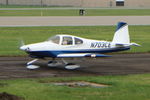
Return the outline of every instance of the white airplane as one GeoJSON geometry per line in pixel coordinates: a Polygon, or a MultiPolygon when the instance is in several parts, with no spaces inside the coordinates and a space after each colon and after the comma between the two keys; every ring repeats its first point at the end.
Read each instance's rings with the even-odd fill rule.
{"type": "Polygon", "coordinates": [[[53,67],[57,66],[61,63],[55,60],[55,58],[62,58],[62,60],[65,65],[65,68],[68,69],[75,69],[80,67],[80,65],[78,65],[71,63],[67,63],[63,58],[68,58],[85,57],[89,57],[93,58],[98,57],[110,57],[109,55],[105,55],[102,53],[107,53],[120,51],[129,50],[131,45],[135,46],[139,46],[138,44],[134,43],[130,43],[130,41],[128,27],[127,23],[123,22],[119,22],[117,26],[117,29],[114,35],[112,42],[107,41],[103,41],[87,39],[70,35],[57,35],[50,38],[46,41],[38,43],[26,45],[23,45],[19,48],[29,54],[30,57],[35,58],[35,59],[27,63],[27,68],[30,69],[35,69],[40,67],[36,65],[31,65],[39,59],[43,59],[49,57],[53,58],[53,60],[48,62],[48,66],[53,67]]]}

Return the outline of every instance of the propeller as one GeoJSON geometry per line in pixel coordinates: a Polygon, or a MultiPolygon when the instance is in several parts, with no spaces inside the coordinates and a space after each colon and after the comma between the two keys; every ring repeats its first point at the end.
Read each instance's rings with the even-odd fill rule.
{"type": "Polygon", "coordinates": [[[20,42],[20,47],[25,45],[24,41],[22,39],[20,42]]]}
{"type": "Polygon", "coordinates": [[[18,43],[18,47],[20,50],[22,46],[23,47],[25,44],[23,40],[21,38],[18,43]]]}

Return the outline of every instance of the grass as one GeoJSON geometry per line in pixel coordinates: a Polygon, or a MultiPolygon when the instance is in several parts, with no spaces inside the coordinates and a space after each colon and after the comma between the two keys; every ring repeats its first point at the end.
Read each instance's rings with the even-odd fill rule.
{"type": "Polygon", "coordinates": [[[150,74],[145,74],[141,75],[136,75],[116,76],[97,76],[75,77],[59,77],[35,79],[29,79],[1,80],[0,81],[1,84],[7,84],[5,85],[1,85],[0,88],[0,92],[7,92],[15,95],[20,96],[25,98],[25,100],[78,100],[127,100],[149,100],[150,96],[149,94],[150,92],[150,74]],[[81,87],[74,87],[60,86],[56,86],[52,84],[50,84],[50,82],[59,81],[81,81],[79,80],[93,82],[97,83],[101,83],[110,85],[109,87],[103,88],[81,87]]]}
{"type": "MultiPolygon", "coordinates": [[[[68,34],[78,36],[85,38],[87,38],[99,40],[106,40],[111,41],[113,37],[115,31],[115,27],[113,26],[61,26],[57,27],[53,26],[54,27],[0,27],[0,56],[19,56],[24,55],[26,54],[18,49],[19,45],[19,41],[22,39],[24,40],[25,44],[27,44],[45,41],[46,40],[50,37],[57,34],[68,34]]],[[[133,48],[129,51],[127,51],[128,53],[149,52],[150,52],[150,45],[149,47],[150,41],[149,42],[150,37],[150,33],[149,32],[150,26],[129,26],[131,41],[139,44],[143,46],[141,47],[131,47],[133,48]]]]}
{"type": "MultiPolygon", "coordinates": [[[[0,16],[41,16],[41,12],[42,12],[42,16],[79,16],[79,9],[43,9],[39,10],[41,9],[37,9],[35,10],[32,9],[28,10],[0,10],[0,16]]],[[[86,9],[86,13],[85,16],[149,16],[150,14],[150,9],[86,9]]]]}

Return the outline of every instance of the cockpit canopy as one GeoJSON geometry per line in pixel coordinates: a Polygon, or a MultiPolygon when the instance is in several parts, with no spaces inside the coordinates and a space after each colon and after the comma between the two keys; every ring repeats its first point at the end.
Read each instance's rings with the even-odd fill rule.
{"type": "Polygon", "coordinates": [[[48,39],[48,41],[50,41],[57,44],[62,45],[76,45],[83,44],[83,40],[80,38],[68,35],[58,35],[54,36],[48,39]]]}
{"type": "Polygon", "coordinates": [[[47,40],[52,42],[58,44],[59,44],[60,40],[60,36],[55,36],[51,37],[47,40]]]}

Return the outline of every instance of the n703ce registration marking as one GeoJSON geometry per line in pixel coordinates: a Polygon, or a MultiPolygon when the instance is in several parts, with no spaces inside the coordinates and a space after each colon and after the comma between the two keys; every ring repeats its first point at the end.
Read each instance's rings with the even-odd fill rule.
{"type": "Polygon", "coordinates": [[[91,46],[89,47],[94,48],[109,48],[111,44],[108,42],[95,42],[91,43],[91,46]]]}

